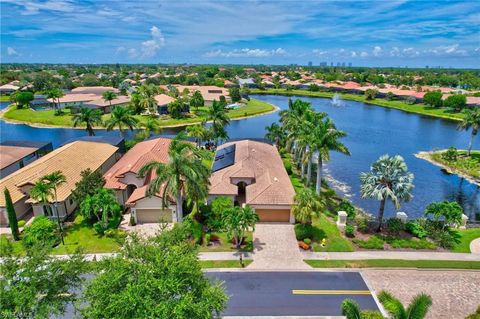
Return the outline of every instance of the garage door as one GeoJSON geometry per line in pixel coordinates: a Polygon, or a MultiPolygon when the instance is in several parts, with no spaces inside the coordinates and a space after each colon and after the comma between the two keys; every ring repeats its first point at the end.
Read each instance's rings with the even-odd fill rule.
{"type": "Polygon", "coordinates": [[[290,210],[286,209],[257,209],[255,210],[259,217],[259,221],[262,222],[289,222],[290,218],[290,210]]]}
{"type": "Polygon", "coordinates": [[[151,209],[137,209],[136,212],[137,219],[137,223],[159,223],[161,218],[163,222],[171,222],[172,220],[172,215],[171,210],[151,209]]]}

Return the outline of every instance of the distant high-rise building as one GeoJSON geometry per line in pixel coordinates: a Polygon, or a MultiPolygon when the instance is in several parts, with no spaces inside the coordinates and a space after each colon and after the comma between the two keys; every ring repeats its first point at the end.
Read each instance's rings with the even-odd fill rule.
{"type": "Polygon", "coordinates": [[[308,64],[309,67],[313,66],[312,65],[312,61],[309,61],[308,64]]]}
{"type": "Polygon", "coordinates": [[[342,67],[345,67],[346,66],[345,62],[342,62],[342,67]]]}
{"type": "Polygon", "coordinates": [[[429,69],[429,65],[426,65],[425,68],[428,69],[429,69]]]}
{"type": "Polygon", "coordinates": [[[349,62],[348,65],[348,67],[352,67],[352,62],[349,62]]]}
{"type": "Polygon", "coordinates": [[[321,61],[320,66],[325,67],[327,66],[327,62],[322,62],[321,61]]]}
{"type": "Polygon", "coordinates": [[[336,64],[338,68],[339,67],[341,66],[341,62],[337,62],[336,64]]]}
{"type": "Polygon", "coordinates": [[[334,63],[332,61],[330,65],[332,68],[334,65],[334,63]]]}

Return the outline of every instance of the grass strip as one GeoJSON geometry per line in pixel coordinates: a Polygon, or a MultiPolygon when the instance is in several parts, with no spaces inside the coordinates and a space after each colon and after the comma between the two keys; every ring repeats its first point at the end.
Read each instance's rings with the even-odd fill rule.
{"type": "Polygon", "coordinates": [[[306,263],[314,268],[369,268],[373,267],[388,268],[392,267],[405,268],[436,269],[480,269],[480,261],[473,261],[431,260],[412,260],[390,259],[373,259],[369,260],[305,260],[306,263]]]}

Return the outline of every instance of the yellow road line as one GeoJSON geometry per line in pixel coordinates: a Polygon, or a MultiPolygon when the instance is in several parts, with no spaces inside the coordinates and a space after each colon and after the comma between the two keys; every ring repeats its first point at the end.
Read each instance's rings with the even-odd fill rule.
{"type": "Polygon", "coordinates": [[[292,294],[307,295],[369,295],[372,293],[368,290],[292,290],[292,294]]]}

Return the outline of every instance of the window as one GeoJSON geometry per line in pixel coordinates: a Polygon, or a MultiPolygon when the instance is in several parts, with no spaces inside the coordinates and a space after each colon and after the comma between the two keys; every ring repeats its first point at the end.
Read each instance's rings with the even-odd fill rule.
{"type": "Polygon", "coordinates": [[[47,205],[43,205],[43,212],[45,216],[49,217],[53,217],[53,211],[51,206],[47,205]]]}
{"type": "Polygon", "coordinates": [[[72,204],[73,206],[73,201],[70,197],[69,202],[70,207],[72,204]]]}

